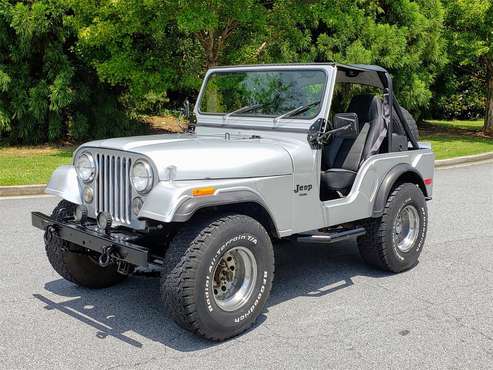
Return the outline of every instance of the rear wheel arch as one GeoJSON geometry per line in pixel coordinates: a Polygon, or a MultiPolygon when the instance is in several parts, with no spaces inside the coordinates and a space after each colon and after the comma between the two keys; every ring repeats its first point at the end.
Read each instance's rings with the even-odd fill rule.
{"type": "Polygon", "coordinates": [[[386,271],[397,273],[413,268],[417,264],[425,242],[428,222],[428,215],[425,197],[421,191],[414,183],[404,182],[395,187],[388,199],[382,217],[369,219],[365,223],[366,234],[358,237],[358,246],[361,256],[366,263],[386,271]]]}
{"type": "Polygon", "coordinates": [[[395,166],[387,173],[379,187],[373,207],[372,217],[374,218],[382,216],[388,198],[392,191],[401,184],[406,183],[412,183],[418,186],[418,187],[426,198],[428,195],[424,181],[420,173],[415,168],[408,164],[400,164],[395,166]]]}

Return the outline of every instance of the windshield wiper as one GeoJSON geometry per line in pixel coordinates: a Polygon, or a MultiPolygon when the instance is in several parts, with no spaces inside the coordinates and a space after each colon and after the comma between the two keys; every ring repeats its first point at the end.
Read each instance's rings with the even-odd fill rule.
{"type": "Polygon", "coordinates": [[[313,106],[320,104],[320,100],[299,107],[294,109],[274,118],[274,123],[278,123],[279,120],[284,118],[291,117],[304,112],[306,111],[313,106]]]}
{"type": "Polygon", "coordinates": [[[228,113],[223,116],[223,121],[226,122],[230,116],[240,113],[245,113],[259,108],[263,106],[265,104],[255,104],[251,105],[248,105],[240,108],[232,112],[228,113]]]}

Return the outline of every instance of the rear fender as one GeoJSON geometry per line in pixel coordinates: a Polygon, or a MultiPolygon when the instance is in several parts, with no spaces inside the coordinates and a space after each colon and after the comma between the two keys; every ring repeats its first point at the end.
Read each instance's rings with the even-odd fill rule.
{"type": "Polygon", "coordinates": [[[372,217],[381,217],[387,202],[390,193],[394,186],[401,178],[405,178],[406,182],[411,182],[417,184],[423,193],[426,199],[430,197],[422,176],[417,169],[408,164],[400,164],[393,167],[386,175],[379,187],[375,200],[373,210],[372,217]]]}

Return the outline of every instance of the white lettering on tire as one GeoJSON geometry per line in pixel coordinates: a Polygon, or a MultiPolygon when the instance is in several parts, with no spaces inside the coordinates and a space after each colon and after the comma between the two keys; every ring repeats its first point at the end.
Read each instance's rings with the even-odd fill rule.
{"type": "Polygon", "coordinates": [[[427,215],[426,211],[424,207],[423,206],[420,210],[422,214],[423,218],[423,223],[422,223],[420,239],[416,249],[417,252],[419,253],[422,248],[424,244],[427,228],[427,215]]]}
{"type": "MultiPolygon", "coordinates": [[[[240,240],[246,240],[256,245],[257,245],[258,241],[256,237],[252,235],[246,234],[241,234],[234,237],[225,242],[217,251],[211,260],[208,269],[209,274],[212,274],[217,261],[223,254],[225,249],[231,244],[240,240]]],[[[214,309],[211,303],[210,288],[212,284],[211,277],[207,274],[205,282],[204,296],[207,307],[209,312],[213,312],[214,309]]],[[[264,284],[261,289],[262,294],[265,289],[266,278],[264,278],[264,284]]],[[[261,298],[257,298],[255,306],[259,302],[257,301],[261,298]]]]}
{"type": "Polygon", "coordinates": [[[239,323],[249,317],[255,310],[265,291],[265,287],[267,283],[268,272],[264,270],[264,273],[261,287],[256,299],[247,311],[238,317],[237,316],[234,320],[235,323],[239,323]]]}

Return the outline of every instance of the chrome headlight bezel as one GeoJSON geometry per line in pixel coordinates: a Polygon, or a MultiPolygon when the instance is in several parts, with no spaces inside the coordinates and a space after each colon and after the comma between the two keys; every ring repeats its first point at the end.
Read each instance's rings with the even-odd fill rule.
{"type": "Polygon", "coordinates": [[[130,174],[130,180],[135,191],[140,194],[145,194],[149,192],[152,188],[154,183],[154,172],[152,167],[148,161],[144,159],[137,159],[132,166],[130,174]],[[135,171],[138,166],[142,166],[145,172],[145,176],[135,176],[135,171]],[[138,182],[136,180],[137,178],[141,179],[145,179],[145,185],[143,186],[138,182]]]}
{"type": "Polygon", "coordinates": [[[79,179],[85,183],[90,183],[94,180],[96,172],[96,164],[94,158],[90,152],[86,151],[78,155],[75,162],[75,168],[79,179]],[[81,162],[84,158],[87,159],[88,164],[89,162],[90,167],[85,167],[90,169],[90,173],[88,177],[84,177],[81,171],[81,165],[80,167],[81,162]]]}

